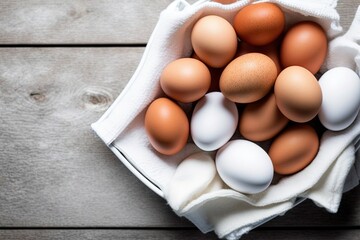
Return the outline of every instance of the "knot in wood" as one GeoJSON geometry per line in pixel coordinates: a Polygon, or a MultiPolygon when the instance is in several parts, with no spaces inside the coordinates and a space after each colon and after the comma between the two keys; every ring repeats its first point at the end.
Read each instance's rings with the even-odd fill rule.
{"type": "Polygon", "coordinates": [[[86,108],[91,108],[102,109],[108,107],[112,101],[112,97],[111,94],[103,89],[88,89],[83,93],[82,98],[83,103],[86,108]]]}
{"type": "Polygon", "coordinates": [[[31,92],[30,94],[30,98],[37,102],[44,102],[46,99],[46,97],[44,93],[38,92],[31,92]]]}

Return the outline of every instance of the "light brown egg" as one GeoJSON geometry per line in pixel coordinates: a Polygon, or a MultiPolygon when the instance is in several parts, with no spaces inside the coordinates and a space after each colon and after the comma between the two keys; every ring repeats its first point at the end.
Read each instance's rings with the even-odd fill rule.
{"type": "Polygon", "coordinates": [[[167,96],[184,103],[194,102],[204,96],[210,87],[211,79],[210,71],[205,64],[198,60],[193,58],[181,58],[172,62],[165,67],[161,75],[160,79],[160,83],[161,87],[167,96]]]}
{"type": "Polygon", "coordinates": [[[272,138],[277,134],[286,126],[289,121],[280,111],[277,106],[274,94],[270,93],[263,98],[256,102],[247,104],[244,109],[240,116],[239,121],[239,129],[242,136],[249,140],[256,141],[263,141],[268,140],[272,138]]]}
{"type": "Polygon", "coordinates": [[[274,62],[276,66],[278,75],[282,70],[279,58],[279,41],[275,41],[269,44],[262,46],[257,46],[251,45],[243,41],[240,41],[238,45],[237,53],[236,53],[235,57],[238,57],[247,53],[250,53],[255,52],[264,54],[271,58],[274,62]]]}
{"type": "Polygon", "coordinates": [[[283,68],[294,65],[301,66],[307,69],[314,74],[318,72],[325,59],[327,52],[327,37],[325,32],[320,25],[314,22],[307,21],[303,22],[300,22],[296,24],[287,31],[282,42],[280,53],[280,57],[283,68]]]}
{"type": "Polygon", "coordinates": [[[298,66],[292,66],[285,69],[280,73],[275,82],[274,91],[277,105],[281,112],[289,119],[296,122],[303,123],[311,120],[316,116],[320,109],[322,101],[322,94],[320,86],[317,80],[313,74],[305,68],[298,66]]]}
{"type": "Polygon", "coordinates": [[[266,95],[272,88],[277,76],[277,69],[275,63],[266,55],[259,53],[248,53],[235,59],[226,66],[221,75],[220,80],[220,89],[224,96],[230,100],[237,103],[248,103],[257,101],[266,95]]]}
{"type": "Polygon", "coordinates": [[[275,139],[271,145],[268,152],[271,159],[273,163],[274,169],[276,173],[286,175],[295,173],[301,170],[310,164],[315,157],[318,151],[319,147],[319,140],[317,134],[313,128],[306,124],[297,124],[287,128],[281,133],[275,139]]]}
{"type": "Polygon", "coordinates": [[[211,67],[219,68],[224,66],[231,61],[234,56],[236,52],[237,46],[237,36],[235,31],[231,24],[228,21],[221,17],[213,15],[208,15],[198,20],[195,24],[192,30],[191,37],[191,42],[194,50],[198,57],[206,64],[211,67]]]}
{"type": "Polygon", "coordinates": [[[283,12],[275,3],[262,3],[250,4],[241,9],[236,15],[234,19],[233,25],[239,38],[244,41],[252,45],[264,45],[268,44],[278,38],[283,31],[285,26],[285,16],[283,12]]]}
{"type": "Polygon", "coordinates": [[[159,153],[167,155],[173,155],[182,150],[186,143],[188,138],[189,132],[189,122],[183,110],[175,103],[169,99],[165,98],[158,98],[151,103],[148,108],[145,115],[145,127],[148,138],[150,143],[159,153]]]}

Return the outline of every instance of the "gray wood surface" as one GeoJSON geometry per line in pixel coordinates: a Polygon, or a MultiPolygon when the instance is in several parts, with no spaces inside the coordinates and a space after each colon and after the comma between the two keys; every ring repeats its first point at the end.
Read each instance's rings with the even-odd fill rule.
{"type": "Polygon", "coordinates": [[[154,0],[150,1],[136,0],[129,1],[123,0],[108,0],[104,1],[90,0],[69,0],[57,1],[37,0],[25,1],[3,0],[0,3],[0,43],[14,44],[25,43],[50,43],[54,44],[61,43],[98,43],[102,44],[107,43],[146,43],[158,19],[160,13],[172,0],[154,0]]]}
{"type": "Polygon", "coordinates": [[[0,70],[1,74],[0,103],[1,108],[0,137],[1,146],[0,157],[0,189],[0,226],[99,226],[135,226],[161,226],[165,222],[169,227],[180,222],[165,206],[164,201],[141,184],[113,155],[90,129],[90,124],[99,118],[103,112],[120,92],[139,62],[143,48],[0,48],[0,70]]]}
{"type": "MultiPolygon", "coordinates": [[[[160,13],[172,0],[154,0],[150,1],[138,0],[109,0],[105,1],[87,0],[69,0],[57,1],[37,0],[25,1],[3,0],[0,3],[0,44],[80,44],[142,44],[146,43],[158,19],[160,13]]],[[[355,6],[359,5],[359,0],[339,0],[337,9],[341,16],[341,25],[347,28],[350,24],[356,10],[355,6]]],[[[195,0],[188,0],[189,4],[197,1],[195,0]]]]}
{"type": "MultiPolygon", "coordinates": [[[[177,217],[166,203],[137,179],[125,167],[90,129],[90,124],[99,118],[119,94],[132,75],[141,58],[144,48],[131,45],[146,43],[161,11],[171,0],[143,1],[46,1],[42,0],[20,1],[2,0],[0,4],[0,44],[12,44],[12,47],[0,47],[0,226],[0,239],[197,239],[216,239],[214,234],[203,235],[185,219],[177,217]],[[101,44],[101,46],[71,47],[56,47],[56,44],[101,44]],[[53,44],[41,47],[19,47],[18,44],[53,44]],[[131,44],[126,47],[107,47],[109,43],[131,44]]],[[[359,239],[360,219],[360,187],[344,194],[338,214],[331,214],[307,201],[294,209],[246,235],[243,239],[293,239],[359,239]],[[323,230],[327,227],[334,228],[330,231],[323,230]]],[[[360,0],[340,0],[338,6],[343,27],[348,28],[360,0]]]]}

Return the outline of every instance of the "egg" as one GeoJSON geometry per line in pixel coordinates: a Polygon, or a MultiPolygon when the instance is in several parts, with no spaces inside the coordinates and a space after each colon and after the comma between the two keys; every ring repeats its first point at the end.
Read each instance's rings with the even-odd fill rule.
{"type": "Polygon", "coordinates": [[[191,32],[191,43],[194,50],[197,56],[206,64],[211,67],[219,68],[224,66],[231,61],[234,56],[236,52],[237,46],[237,36],[235,30],[229,22],[223,18],[215,15],[210,15],[203,17],[196,22],[191,32]]]}
{"type": "Polygon", "coordinates": [[[205,64],[198,60],[193,58],[180,58],[168,64],[164,69],[161,75],[160,79],[160,83],[161,87],[167,96],[179,101],[186,103],[192,102],[197,100],[204,96],[210,87],[211,79],[210,71],[205,64]]]}
{"type": "Polygon", "coordinates": [[[317,115],[320,109],[322,101],[322,94],[320,86],[317,80],[313,74],[305,68],[298,66],[291,66],[281,71],[275,82],[274,91],[276,102],[280,111],[289,119],[296,122],[303,123],[311,120],[317,115]]]}
{"type": "Polygon", "coordinates": [[[274,93],[267,94],[268,95],[256,102],[247,104],[244,109],[239,118],[239,130],[242,136],[249,140],[256,141],[262,141],[269,140],[277,134],[286,126],[289,121],[280,111],[277,106],[274,93]]]}
{"type": "Polygon", "coordinates": [[[319,24],[309,21],[304,21],[296,24],[289,29],[285,35],[281,45],[280,54],[281,62],[284,68],[294,65],[301,66],[307,69],[314,74],[318,72],[325,59],[327,52],[327,45],[328,45],[326,33],[319,24]]]}
{"type": "Polygon", "coordinates": [[[272,88],[277,76],[277,69],[275,63],[266,55],[259,53],[248,53],[236,58],[227,65],[223,71],[220,78],[220,89],[224,96],[230,100],[237,103],[248,103],[256,101],[265,96],[272,88]]]}
{"type": "Polygon", "coordinates": [[[271,144],[268,152],[274,167],[276,173],[284,175],[293,174],[303,169],[310,164],[315,157],[318,151],[319,147],[319,140],[316,132],[310,125],[306,124],[296,124],[287,128],[278,136],[275,139],[271,144]]]}
{"type": "Polygon", "coordinates": [[[250,44],[255,45],[264,45],[268,44],[278,38],[283,31],[285,26],[285,16],[283,12],[276,4],[263,2],[263,3],[250,4],[241,9],[235,16],[233,23],[236,32],[240,39],[250,44]]]}
{"type": "Polygon", "coordinates": [[[247,53],[250,53],[255,52],[264,54],[269,57],[273,60],[276,66],[277,70],[277,74],[279,74],[282,70],[279,58],[279,51],[278,47],[279,43],[278,41],[270,42],[272,43],[262,46],[257,46],[251,45],[243,41],[240,41],[238,45],[237,53],[236,53],[235,57],[238,57],[247,53]]]}
{"type": "Polygon", "coordinates": [[[352,69],[344,67],[336,67],[329,70],[322,75],[319,81],[323,96],[323,101],[319,113],[319,119],[323,126],[330,130],[337,131],[347,128],[355,119],[359,112],[360,106],[360,78],[352,69]]]}
{"type": "Polygon", "coordinates": [[[174,102],[167,98],[158,98],[151,103],[146,111],[144,123],[146,132],[150,143],[155,150],[162,154],[168,155],[172,155],[177,153],[182,150],[186,143],[189,135],[189,122],[183,110],[174,102]]]}
{"type": "Polygon", "coordinates": [[[231,188],[239,192],[247,194],[254,194],[265,190],[270,184],[273,178],[273,166],[269,156],[261,147],[250,141],[241,139],[237,139],[228,142],[228,143],[218,150],[215,160],[217,170],[221,179],[231,188]]]}
{"type": "Polygon", "coordinates": [[[225,98],[221,92],[209,92],[204,97],[199,100],[194,109],[191,119],[191,135],[194,142],[199,148],[205,151],[212,151],[217,149],[224,145],[232,136],[236,130],[238,121],[238,113],[236,105],[232,102],[225,98]]]}

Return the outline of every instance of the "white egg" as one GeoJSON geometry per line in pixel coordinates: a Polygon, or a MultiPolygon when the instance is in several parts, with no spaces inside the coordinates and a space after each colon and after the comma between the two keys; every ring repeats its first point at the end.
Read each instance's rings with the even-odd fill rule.
{"type": "Polygon", "coordinates": [[[321,123],[329,130],[338,131],[347,128],[355,120],[360,108],[360,78],[354,71],[349,68],[343,67],[335,67],[324,73],[319,80],[319,83],[322,91],[323,99],[320,111],[318,115],[321,123]]]}
{"type": "Polygon", "coordinates": [[[222,180],[231,188],[241,193],[252,194],[258,193],[266,189],[270,184],[273,178],[274,171],[272,162],[268,154],[260,147],[254,143],[247,140],[239,139],[230,141],[228,143],[218,150],[216,157],[216,168],[222,180]]]}
{"type": "Polygon", "coordinates": [[[200,99],[196,105],[191,118],[191,133],[194,143],[201,149],[205,151],[212,151],[218,149],[230,140],[236,129],[238,121],[238,113],[236,104],[225,98],[221,92],[210,92],[200,99]]]}

